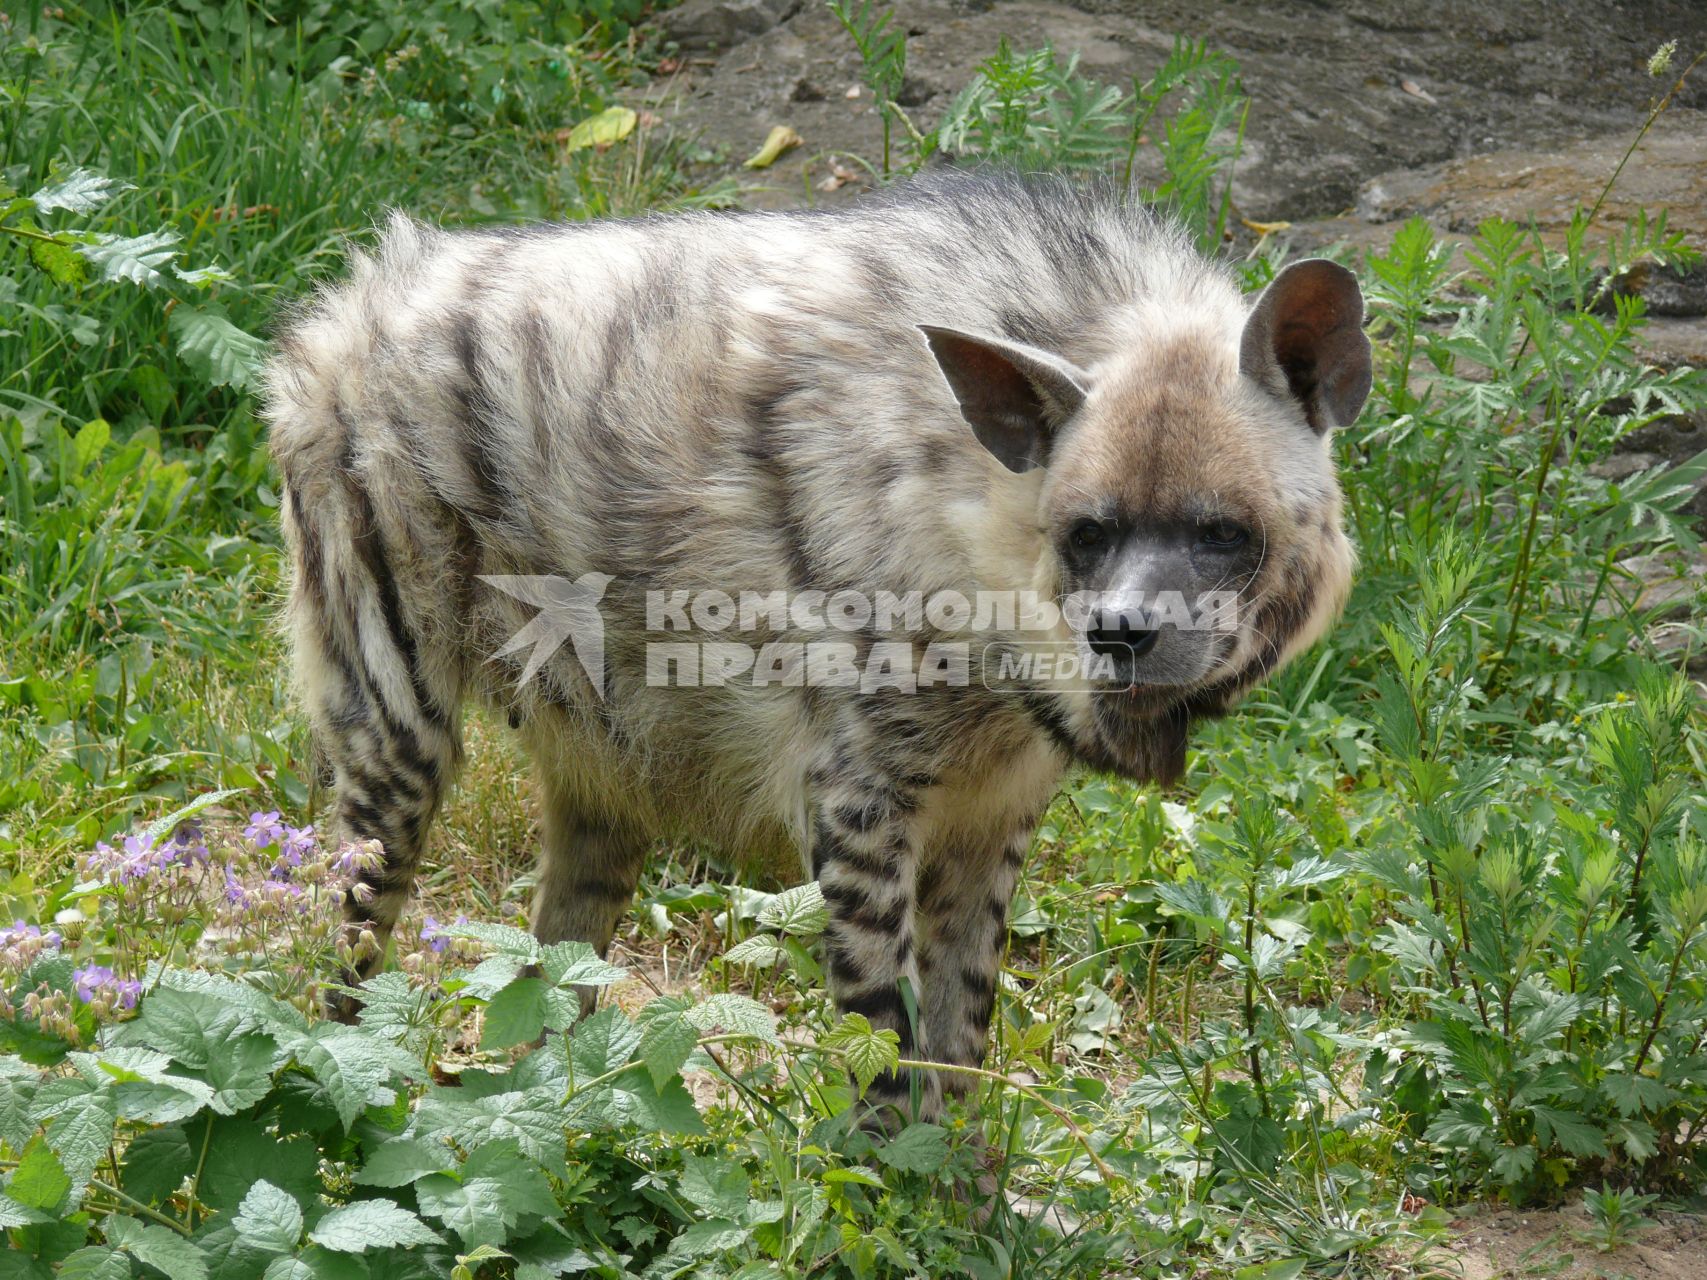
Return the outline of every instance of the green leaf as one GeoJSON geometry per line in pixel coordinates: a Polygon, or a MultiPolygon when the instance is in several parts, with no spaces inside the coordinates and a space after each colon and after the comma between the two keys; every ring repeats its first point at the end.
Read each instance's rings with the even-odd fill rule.
{"type": "Polygon", "coordinates": [[[394,1095],[388,1084],[394,1075],[421,1075],[421,1068],[396,1046],[376,1038],[355,1027],[318,1023],[308,1034],[289,1039],[284,1048],[313,1075],[347,1131],[369,1105],[387,1105],[394,1095]]]}
{"type": "Polygon", "coordinates": [[[547,981],[556,986],[607,986],[627,978],[627,970],[603,960],[589,943],[576,941],[565,941],[543,947],[540,952],[540,967],[547,981]]]}
{"type": "Polygon", "coordinates": [[[131,1264],[127,1255],[107,1245],[95,1245],[76,1250],[61,1263],[57,1271],[58,1280],[130,1280],[131,1264]]]}
{"type": "Polygon", "coordinates": [[[27,1208],[56,1213],[62,1208],[72,1190],[72,1179],[55,1153],[39,1139],[28,1146],[6,1187],[6,1193],[15,1201],[27,1208]]]}
{"type": "Polygon", "coordinates": [[[313,1269],[304,1261],[293,1256],[273,1257],[260,1280],[315,1280],[313,1269]]]}
{"type": "Polygon", "coordinates": [[[102,1231],[109,1243],[123,1250],[144,1264],[157,1269],[173,1280],[208,1280],[208,1262],[199,1247],[180,1233],[162,1225],[144,1224],[134,1218],[114,1215],[102,1220],[102,1231]]]}
{"type": "Polygon", "coordinates": [[[443,1239],[416,1216],[390,1200],[378,1199],[359,1202],[332,1210],[309,1233],[311,1240],[325,1248],[341,1252],[359,1253],[371,1248],[409,1247],[430,1244],[443,1244],[443,1239]]]}
{"type": "Polygon", "coordinates": [[[551,990],[543,979],[535,977],[516,978],[496,993],[487,1004],[479,1047],[484,1050],[495,1050],[533,1041],[541,1036],[553,1012],[548,996],[551,990]]]}
{"type": "Polygon", "coordinates": [[[30,1115],[30,1105],[36,1089],[33,1068],[30,1079],[0,1076],[0,1141],[16,1150],[21,1150],[36,1131],[37,1125],[30,1115]]]}
{"type": "Polygon", "coordinates": [[[207,1157],[197,1194],[209,1207],[221,1212],[234,1211],[261,1177],[289,1193],[305,1209],[317,1202],[320,1192],[319,1155],[312,1141],[303,1137],[281,1139],[266,1132],[258,1119],[248,1116],[216,1119],[207,1146],[207,1157]]]}
{"type": "Polygon", "coordinates": [[[72,1181],[74,1194],[79,1194],[87,1185],[114,1136],[116,1117],[113,1099],[105,1093],[90,1093],[69,1100],[49,1124],[45,1136],[47,1144],[54,1150],[72,1181]]]}
{"type": "Polygon", "coordinates": [[[178,1190],[195,1167],[196,1157],[184,1127],[172,1125],[148,1130],[134,1137],[125,1148],[121,1173],[121,1189],[128,1195],[146,1205],[165,1201],[178,1190]]]}
{"type": "Polygon", "coordinates": [[[742,1217],[750,1196],[750,1180],[741,1166],[727,1159],[683,1154],[684,1169],[680,1181],[682,1196],[710,1216],[734,1219],[742,1217]]]}
{"type": "Polygon", "coordinates": [[[455,1156],[440,1143],[417,1139],[398,1139],[384,1144],[375,1150],[355,1178],[357,1184],[393,1188],[407,1185],[428,1174],[447,1171],[455,1165],[455,1156]]]}
{"type": "Polygon", "coordinates": [[[1610,1073],[1600,1081],[1600,1089],[1622,1116],[1629,1117],[1650,1109],[1664,1106],[1676,1097],[1675,1092],[1663,1083],[1648,1076],[1619,1073],[1610,1073]]]}
{"type": "Polygon", "coordinates": [[[59,209],[81,214],[91,212],[122,192],[135,189],[132,184],[120,182],[85,168],[78,167],[58,181],[42,188],[31,196],[30,200],[39,212],[44,213],[59,209]]]}
{"type": "Polygon", "coordinates": [[[1232,1280],[1295,1280],[1304,1272],[1308,1260],[1304,1258],[1292,1258],[1272,1261],[1239,1268],[1232,1273],[1232,1280]]]}
{"type": "Polygon", "coordinates": [[[404,973],[390,969],[367,980],[360,985],[362,1001],[359,1023],[362,1029],[398,1044],[414,1055],[424,1054],[432,1029],[433,1010],[437,999],[426,985],[417,985],[404,973]]]}
{"type": "Polygon", "coordinates": [[[891,1029],[875,1030],[863,1015],[851,1013],[844,1016],[823,1040],[825,1048],[840,1051],[847,1066],[854,1076],[862,1096],[879,1074],[897,1069],[899,1062],[899,1035],[891,1029]]]}
{"type": "Polygon", "coordinates": [[[567,1037],[569,1063],[573,1078],[579,1083],[605,1074],[628,1062],[640,1041],[642,1031],[615,1005],[607,1005],[574,1026],[567,1037]]]}
{"type": "Polygon", "coordinates": [[[722,958],[727,963],[748,966],[775,966],[788,955],[787,949],[776,937],[766,934],[755,934],[738,943],[725,952],[722,958]]]}
{"type": "Polygon", "coordinates": [[[821,888],[815,880],[779,892],[761,907],[757,922],[763,927],[773,928],[798,937],[810,937],[821,933],[828,927],[829,913],[821,888]]]}
{"type": "Polygon", "coordinates": [[[527,1156],[558,1176],[565,1176],[566,1114],[558,1091],[542,1088],[500,1093],[474,1099],[459,1097],[459,1090],[434,1088],[419,1102],[414,1130],[452,1141],[465,1150],[473,1150],[483,1143],[511,1138],[527,1156]]]}
{"type": "Polygon", "coordinates": [[[776,1040],[775,1019],[769,1010],[752,998],[734,993],[713,994],[685,1012],[684,1018],[703,1034],[710,1034],[720,1029],[727,1033],[744,1034],[773,1044],[776,1040]]]}
{"type": "Polygon", "coordinates": [[[698,1030],[686,1017],[677,997],[663,997],[648,1008],[669,1005],[648,1017],[644,1012],[638,1055],[650,1074],[655,1087],[662,1088],[667,1081],[677,1076],[698,1042],[698,1030]]]}
{"type": "Polygon", "coordinates": [[[244,1243],[257,1250],[269,1253],[287,1253],[293,1250],[301,1237],[304,1221],[302,1209],[288,1192],[263,1179],[255,1182],[244,1197],[232,1221],[244,1243]]]}
{"type": "Polygon", "coordinates": [[[518,1144],[511,1139],[484,1144],[471,1153],[460,1172],[464,1179],[485,1178],[497,1181],[503,1188],[506,1202],[518,1215],[527,1214],[556,1219],[561,1212],[552,1193],[549,1181],[540,1167],[522,1153],[518,1144]]]}
{"type": "Polygon", "coordinates": [[[249,387],[259,372],[265,351],[265,342],[238,327],[216,308],[179,305],[171,312],[169,324],[177,342],[177,351],[198,375],[215,386],[229,386],[240,390],[249,387]]]}
{"type": "Polygon", "coordinates": [[[4,1194],[0,1194],[0,1230],[38,1223],[46,1223],[54,1221],[52,1215],[24,1205],[4,1194]]]}
{"type": "Polygon", "coordinates": [[[176,256],[179,237],[175,232],[161,230],[134,237],[124,237],[103,233],[96,236],[94,242],[80,245],[78,250],[98,271],[103,281],[116,282],[127,281],[145,287],[153,287],[161,281],[160,268],[176,256]]]}
{"type": "Polygon", "coordinates": [[[506,1243],[511,1229],[516,1225],[517,1215],[505,1195],[503,1185],[493,1178],[477,1177],[462,1180],[447,1174],[433,1174],[415,1183],[416,1196],[422,1215],[439,1219],[459,1235],[468,1249],[483,1245],[500,1246],[506,1243]]]}
{"type": "Polygon", "coordinates": [[[60,286],[75,287],[84,283],[87,278],[87,263],[76,244],[57,240],[44,240],[30,239],[29,244],[29,256],[32,263],[60,286]]]}
{"type": "Polygon", "coordinates": [[[1553,1142],[1572,1155],[1581,1157],[1606,1155],[1605,1137],[1599,1128],[1577,1115],[1550,1106],[1532,1105],[1530,1109],[1535,1119],[1537,1137],[1543,1146],[1553,1142]]]}
{"type": "Polygon", "coordinates": [[[948,1151],[946,1131],[935,1124],[922,1123],[909,1125],[888,1142],[874,1151],[875,1158],[893,1168],[908,1172],[927,1174],[940,1172],[947,1158],[948,1151]]]}

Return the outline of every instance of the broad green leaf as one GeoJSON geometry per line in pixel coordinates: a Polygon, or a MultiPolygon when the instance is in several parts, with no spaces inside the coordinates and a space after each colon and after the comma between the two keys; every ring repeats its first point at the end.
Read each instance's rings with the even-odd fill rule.
{"type": "Polygon", "coordinates": [[[668,1251],[670,1257],[676,1259],[691,1259],[718,1254],[726,1254],[739,1248],[751,1238],[750,1228],[729,1221],[714,1219],[696,1223],[685,1229],[671,1241],[668,1251]]]}
{"type": "Polygon", "coordinates": [[[815,880],[787,889],[773,897],[759,910],[758,921],[759,925],[796,936],[809,937],[822,933],[828,926],[829,918],[827,906],[821,888],[815,880]]]}
{"type": "Polygon", "coordinates": [[[603,960],[589,943],[576,941],[564,941],[541,948],[540,965],[546,980],[554,985],[607,986],[627,978],[627,970],[603,960]]]}
{"type": "Polygon", "coordinates": [[[419,1076],[423,1071],[400,1048],[353,1027],[318,1023],[308,1034],[289,1039],[284,1046],[316,1079],[347,1130],[368,1106],[389,1104],[394,1094],[387,1084],[396,1075],[419,1076]]]}
{"type": "Polygon", "coordinates": [[[1308,1260],[1304,1258],[1292,1258],[1272,1261],[1240,1268],[1232,1273],[1232,1280],[1296,1280],[1304,1271],[1308,1260]]]}
{"type": "MultiPolygon", "coordinates": [[[[305,1209],[314,1204],[320,1194],[319,1155],[312,1141],[299,1136],[283,1140],[264,1131],[259,1120],[251,1116],[216,1119],[207,1146],[207,1157],[197,1194],[209,1207],[222,1212],[234,1211],[261,1177],[287,1192],[305,1209]]],[[[194,1143],[199,1152],[201,1143],[199,1136],[194,1143]]]]}
{"type": "Polygon", "coordinates": [[[788,955],[786,947],[776,938],[767,934],[756,934],[741,941],[724,953],[723,960],[728,963],[749,966],[775,966],[788,955]]]}
{"type": "Polygon", "coordinates": [[[255,1182],[243,1199],[232,1221],[244,1243],[257,1250],[269,1253],[287,1253],[295,1248],[301,1236],[304,1223],[303,1210],[288,1192],[263,1179],[255,1182]]]}
{"type": "Polygon", "coordinates": [[[72,1179],[53,1150],[38,1139],[25,1150],[22,1158],[8,1180],[5,1193],[24,1207],[51,1213],[58,1212],[73,1189],[72,1179]]]}
{"type": "Polygon", "coordinates": [[[415,1192],[422,1215],[440,1220],[459,1235],[467,1249],[482,1245],[501,1246],[507,1242],[510,1231],[517,1223],[517,1214],[505,1195],[504,1186],[495,1179],[476,1177],[460,1180],[447,1174],[434,1174],[423,1178],[415,1184],[415,1192]]]}
{"type": "Polygon", "coordinates": [[[770,1011],[750,997],[732,993],[713,994],[686,1011],[683,1017],[703,1035],[719,1031],[748,1035],[773,1044],[776,1039],[775,1020],[770,1011]]]}
{"type": "Polygon", "coordinates": [[[8,1195],[0,1194],[0,1230],[37,1223],[46,1223],[54,1220],[51,1215],[40,1210],[26,1206],[13,1199],[8,1195]]]}
{"type": "Polygon", "coordinates": [[[565,1176],[565,1109],[559,1092],[543,1088],[495,1094],[473,1099],[458,1097],[459,1090],[434,1088],[421,1100],[416,1115],[413,1132],[430,1133],[471,1151],[486,1142],[512,1138],[524,1153],[553,1173],[565,1176]]]}
{"type": "Polygon", "coordinates": [[[86,1187],[113,1139],[117,1119],[112,1097],[101,1093],[90,1093],[71,1100],[53,1119],[46,1130],[45,1139],[72,1180],[74,1196],[86,1187]]]}
{"type": "Polygon", "coordinates": [[[133,190],[134,186],[97,173],[85,168],[76,168],[59,180],[35,192],[30,199],[40,213],[61,209],[80,214],[93,211],[123,191],[133,190]]]}
{"type": "Polygon", "coordinates": [[[490,999],[485,1012],[480,1043],[482,1050],[495,1050],[533,1041],[542,1035],[549,1020],[554,1020],[552,1007],[548,997],[550,989],[542,978],[524,977],[516,979],[500,990],[490,999]]]}
{"type": "Polygon", "coordinates": [[[456,1163],[455,1156],[443,1144],[421,1139],[398,1139],[384,1144],[373,1151],[365,1165],[355,1176],[357,1184],[393,1188],[408,1185],[424,1175],[450,1170],[456,1163]]]}
{"type": "Polygon", "coordinates": [[[131,1264],[127,1255],[107,1245],[93,1245],[77,1250],[61,1263],[57,1271],[58,1280],[131,1280],[131,1264]]]}
{"type": "Polygon", "coordinates": [[[361,1253],[371,1248],[407,1247],[443,1243],[442,1238],[415,1215],[390,1200],[377,1199],[358,1202],[332,1210],[309,1233],[309,1239],[325,1248],[341,1252],[361,1253]]]}
{"type": "Polygon", "coordinates": [[[636,112],[626,107],[614,106],[580,121],[569,130],[563,141],[564,152],[570,153],[589,148],[604,149],[626,138],[634,129],[638,118],[636,112]]]}
{"type": "Polygon", "coordinates": [[[734,1219],[742,1217],[750,1197],[750,1179],[740,1165],[729,1159],[684,1154],[684,1167],[679,1186],[682,1196],[709,1216],[734,1219]]]}
{"type": "Polygon", "coordinates": [[[1550,1106],[1532,1105],[1530,1109],[1536,1121],[1536,1134],[1541,1144],[1555,1143],[1573,1156],[1601,1156],[1606,1154],[1605,1136],[1598,1127],[1578,1115],[1550,1106]]]}
{"type": "Polygon", "coordinates": [[[550,1183],[542,1169],[522,1153],[518,1144],[512,1140],[501,1140],[484,1144],[471,1153],[460,1172],[464,1179],[484,1178],[496,1181],[502,1186],[505,1201],[518,1215],[529,1214],[552,1219],[560,1216],[560,1210],[552,1194],[550,1183]]]}
{"type": "Polygon", "coordinates": [[[173,1280],[208,1280],[208,1262],[199,1247],[180,1233],[161,1225],[145,1224],[131,1217],[113,1215],[103,1220],[102,1229],[108,1243],[121,1249],[146,1265],[157,1269],[173,1280]]]}
{"type": "Polygon", "coordinates": [[[22,1150],[38,1127],[30,1115],[30,1105],[36,1089],[33,1069],[30,1079],[0,1076],[0,1141],[16,1150],[22,1150]]]}
{"type": "Polygon", "coordinates": [[[618,1068],[628,1061],[640,1043],[641,1031],[617,1006],[607,1005],[573,1027],[567,1037],[569,1063],[573,1079],[579,1084],[618,1068]]]}
{"type": "Polygon", "coordinates": [[[948,1150],[945,1130],[934,1124],[921,1123],[909,1125],[888,1142],[874,1151],[875,1158],[891,1167],[904,1171],[925,1174],[940,1172],[947,1158],[948,1150]]]}
{"type": "MultiPolygon", "coordinates": [[[[133,1138],[124,1149],[120,1188],[128,1195],[145,1204],[154,1204],[165,1200],[175,1193],[194,1169],[197,1156],[183,1127],[174,1125],[147,1130],[133,1138]]],[[[205,1121],[197,1125],[198,1133],[205,1133],[205,1121]]]]}
{"type": "Polygon", "coordinates": [[[698,1029],[685,1017],[685,1010],[670,996],[654,1002],[654,1006],[670,1003],[672,1005],[643,1020],[638,1056],[645,1065],[656,1087],[662,1088],[667,1081],[677,1076],[698,1042],[698,1029]]]}
{"type": "Polygon", "coordinates": [[[119,282],[126,281],[151,288],[161,281],[160,268],[177,255],[178,234],[170,231],[155,231],[132,238],[100,233],[93,242],[80,245],[79,250],[95,267],[104,281],[119,282]]]}
{"type": "Polygon", "coordinates": [[[899,1034],[889,1029],[875,1030],[863,1015],[851,1013],[841,1019],[822,1042],[827,1049],[838,1050],[857,1083],[861,1096],[880,1073],[897,1069],[899,1061],[899,1034]]]}
{"type": "Polygon", "coordinates": [[[215,386],[230,386],[240,390],[250,386],[260,370],[265,350],[264,341],[239,328],[216,309],[179,304],[171,313],[169,323],[176,340],[178,352],[198,375],[215,386]]]}
{"type": "Polygon", "coordinates": [[[32,239],[28,242],[30,261],[59,285],[72,288],[83,284],[87,278],[88,265],[77,244],[53,240],[32,239]]]}

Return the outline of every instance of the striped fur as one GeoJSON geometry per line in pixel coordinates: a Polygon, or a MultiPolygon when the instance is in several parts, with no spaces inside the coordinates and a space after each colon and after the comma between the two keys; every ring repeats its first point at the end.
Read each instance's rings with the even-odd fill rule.
{"type": "MultiPolygon", "coordinates": [[[[383,941],[405,905],[434,814],[457,768],[460,708],[471,695],[508,712],[539,772],[545,849],[533,925],[541,937],[609,944],[652,840],[686,833],[750,858],[798,850],[831,906],[828,966],[836,1004],[901,1033],[906,1053],[964,1065],[981,1061],[1012,891],[1036,821],[1071,761],[1146,779],[1177,776],[1191,718],[1213,714],[1321,634],[1341,604],[1352,566],[1326,434],[1363,399],[1345,316],[1327,327],[1344,351],[1305,332],[1327,302],[1272,290],[1266,319],[1173,231],[1114,195],[990,176],[949,176],[833,213],[690,215],[588,225],[444,232],[395,216],[372,252],[287,322],[269,368],[267,405],[294,574],[288,616],[304,698],[333,775],[340,833],[383,841],[387,862],[352,927],[383,941]],[[657,688],[646,683],[646,647],[648,591],[1033,590],[1047,600],[1095,578],[1063,553],[1064,529],[1096,511],[1125,548],[1231,510],[1256,533],[1246,557],[1211,570],[1196,543],[1176,555],[1186,578],[1232,582],[1247,606],[1233,635],[1171,638],[1131,695],[961,687],[890,693],[815,687],[657,688]],[[526,650],[494,658],[534,611],[481,581],[484,574],[607,574],[605,687],[594,689],[567,645],[523,684],[526,650]],[[1019,361],[1026,404],[1087,392],[1069,412],[1041,412],[1045,466],[1004,465],[970,428],[981,383],[922,338],[921,324],[998,341],[968,358],[1019,361]],[[904,1015],[899,978],[921,991],[917,1034],[904,1015]]],[[[865,629],[849,635],[861,654],[889,639],[918,648],[937,636],[865,629]]]]}

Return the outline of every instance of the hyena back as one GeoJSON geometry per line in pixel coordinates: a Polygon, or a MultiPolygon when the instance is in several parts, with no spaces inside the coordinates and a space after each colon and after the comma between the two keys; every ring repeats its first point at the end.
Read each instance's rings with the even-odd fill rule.
{"type": "MultiPolygon", "coordinates": [[[[351,908],[370,969],[406,902],[430,825],[459,760],[459,709],[470,694],[507,711],[537,763],[544,849],[532,925],[540,937],[609,944],[653,840],[685,833],[751,858],[793,848],[821,885],[832,915],[825,946],[834,1003],[900,1034],[904,1056],[971,1066],[982,1060],[1012,893],[1035,823],[1071,762],[1164,782],[1180,774],[1190,721],[1214,714],[1321,634],[1341,605],[1352,567],[1327,437],[1357,415],[1370,381],[1360,293],[1350,273],[1323,261],[1294,264],[1252,306],[1176,232],[1114,194],[986,176],[937,179],[830,214],[689,215],[568,227],[446,232],[394,217],[377,248],[288,323],[268,373],[268,408],[294,576],[288,613],[300,682],[334,780],[338,834],[382,841],[386,862],[351,908]],[[1089,688],[990,678],[984,660],[1038,636],[978,633],[966,677],[905,689],[884,682],[745,678],[661,688],[647,646],[691,637],[659,630],[648,601],[781,591],[796,601],[854,594],[1032,593],[1045,602],[1089,592],[1097,612],[1049,621],[1046,639],[1108,660],[1089,688]],[[563,644],[525,680],[535,606],[495,583],[574,584],[596,602],[602,662],[563,644]],[[1159,619],[1136,603],[1163,590],[1232,592],[1235,620],[1207,631],[1159,619]],[[918,1019],[907,1017],[903,980],[918,993],[918,1019]]],[[[948,652],[969,623],[871,618],[834,637],[865,657],[948,652]]],[[[797,617],[768,615],[758,643],[823,639],[797,617]]],[[[963,1075],[925,1080],[927,1110],[963,1075]]],[[[908,1082],[884,1078],[877,1097],[901,1096],[908,1082]]]]}

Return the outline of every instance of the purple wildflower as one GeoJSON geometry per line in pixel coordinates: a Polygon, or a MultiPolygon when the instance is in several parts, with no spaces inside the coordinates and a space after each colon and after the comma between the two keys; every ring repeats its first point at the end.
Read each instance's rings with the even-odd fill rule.
{"type": "MultiPolygon", "coordinates": [[[[443,926],[431,915],[425,917],[420,933],[420,937],[434,953],[442,953],[450,946],[452,939],[443,926]]],[[[467,916],[460,913],[452,926],[453,928],[467,923],[467,916]]]]}
{"type": "Polygon", "coordinates": [[[316,851],[316,835],[312,824],[298,829],[285,824],[282,828],[283,834],[281,859],[293,868],[301,865],[305,857],[312,857],[316,851]]]}
{"type": "Polygon", "coordinates": [[[280,821],[279,811],[261,812],[251,813],[249,823],[244,830],[244,836],[252,842],[257,849],[265,849],[281,843],[285,838],[285,826],[280,821]]]}
{"type": "Polygon", "coordinates": [[[74,990],[79,1000],[86,1004],[92,1002],[104,987],[114,984],[116,976],[111,968],[92,963],[73,972],[74,990]]]}
{"type": "Polygon", "coordinates": [[[127,1010],[134,1009],[140,997],[142,986],[139,980],[131,979],[117,981],[115,985],[115,994],[118,1007],[127,1010]]]}

